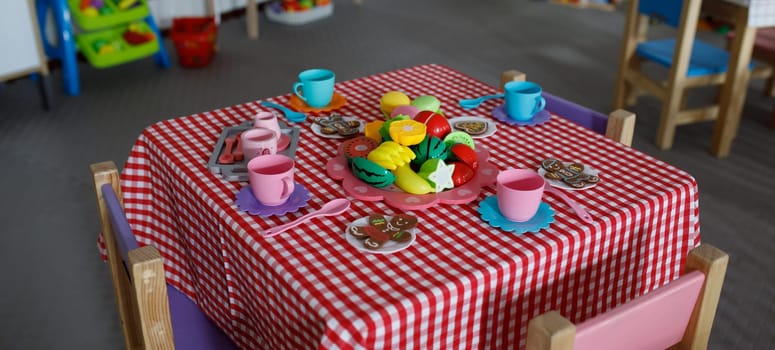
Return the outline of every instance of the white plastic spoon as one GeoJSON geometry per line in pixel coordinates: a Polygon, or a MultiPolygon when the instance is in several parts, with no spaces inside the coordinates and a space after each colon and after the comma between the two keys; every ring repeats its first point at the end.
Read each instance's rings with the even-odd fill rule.
{"type": "Polygon", "coordinates": [[[330,201],[318,210],[307,214],[289,223],[274,227],[269,229],[264,232],[263,236],[267,238],[275,236],[287,230],[295,227],[305,221],[316,217],[336,215],[341,214],[349,208],[351,202],[347,199],[340,198],[330,201]]]}
{"type": "Polygon", "coordinates": [[[560,190],[552,186],[549,182],[545,180],[546,182],[545,187],[545,191],[552,193],[559,197],[567,204],[571,207],[571,208],[579,217],[583,221],[590,223],[594,222],[591,215],[582,207],[575,201],[569,197],[564,193],[560,190]]]}

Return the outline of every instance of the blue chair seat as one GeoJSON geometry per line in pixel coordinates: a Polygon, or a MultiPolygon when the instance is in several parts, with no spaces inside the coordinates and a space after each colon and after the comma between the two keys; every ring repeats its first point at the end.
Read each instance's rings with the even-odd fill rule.
{"type": "MultiPolygon", "coordinates": [[[[687,73],[687,77],[692,77],[710,75],[715,74],[724,73],[728,70],[729,53],[722,49],[699,40],[695,39],[693,44],[690,61],[687,73]]],[[[636,49],[636,54],[644,58],[655,62],[667,68],[671,68],[676,44],[676,39],[664,39],[645,42],[638,45],[636,49]]]]}
{"type": "Polygon", "coordinates": [[[203,313],[194,302],[193,302],[184,294],[172,286],[168,284],[167,291],[169,302],[169,307],[175,347],[177,349],[187,349],[191,350],[200,349],[225,350],[238,349],[225,334],[207,317],[203,313]]]}

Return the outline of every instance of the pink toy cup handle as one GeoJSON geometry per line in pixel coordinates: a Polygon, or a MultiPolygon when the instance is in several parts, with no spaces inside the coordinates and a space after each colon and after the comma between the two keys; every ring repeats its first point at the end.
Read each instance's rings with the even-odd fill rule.
{"type": "Polygon", "coordinates": [[[286,201],[293,192],[294,188],[294,183],[291,179],[290,177],[284,177],[282,180],[283,186],[283,190],[280,199],[282,202],[286,201]]]}
{"type": "Polygon", "coordinates": [[[536,104],[532,113],[534,115],[539,112],[543,110],[545,107],[546,102],[544,97],[540,96],[539,96],[537,97],[536,98],[536,104]]]}
{"type": "Polygon", "coordinates": [[[300,89],[303,87],[303,83],[299,82],[296,82],[293,86],[293,91],[295,95],[305,102],[307,102],[306,98],[300,93],[300,89]]]}

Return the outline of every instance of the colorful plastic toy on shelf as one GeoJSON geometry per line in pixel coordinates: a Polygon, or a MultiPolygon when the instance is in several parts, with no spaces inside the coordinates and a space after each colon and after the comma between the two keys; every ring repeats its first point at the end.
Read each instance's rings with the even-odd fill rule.
{"type": "Polygon", "coordinates": [[[55,38],[51,40],[45,35],[41,36],[47,57],[61,61],[64,90],[68,95],[78,95],[80,91],[76,53],[80,50],[90,63],[97,68],[103,68],[128,62],[152,55],[157,65],[166,69],[170,64],[164,46],[159,44],[160,33],[145,0],[35,0],[36,10],[41,34],[50,32],[46,27],[49,23],[48,16],[53,17],[55,38]],[[128,38],[123,35],[127,30],[141,34],[144,38],[130,33],[128,38]],[[74,25],[83,31],[75,35],[74,25]]]}
{"type": "Polygon", "coordinates": [[[329,0],[280,0],[268,4],[266,12],[268,19],[277,22],[290,25],[301,25],[330,16],[333,12],[333,3],[329,0]]]}

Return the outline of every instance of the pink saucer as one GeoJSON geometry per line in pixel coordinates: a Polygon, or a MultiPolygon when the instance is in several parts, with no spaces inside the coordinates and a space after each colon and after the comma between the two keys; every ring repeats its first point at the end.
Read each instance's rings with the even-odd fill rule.
{"type": "Polygon", "coordinates": [[[289,146],[290,142],[290,136],[284,133],[281,133],[281,135],[279,138],[277,146],[277,151],[279,152],[284,150],[289,146]]]}
{"type": "Polygon", "coordinates": [[[505,104],[501,104],[501,105],[495,108],[492,112],[494,118],[508,124],[522,126],[531,126],[538,125],[542,124],[546,122],[550,119],[550,114],[547,110],[542,110],[537,113],[530,119],[526,121],[521,121],[515,120],[509,117],[505,110],[505,104]]]}

